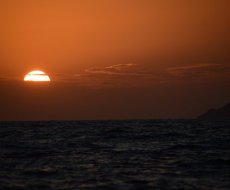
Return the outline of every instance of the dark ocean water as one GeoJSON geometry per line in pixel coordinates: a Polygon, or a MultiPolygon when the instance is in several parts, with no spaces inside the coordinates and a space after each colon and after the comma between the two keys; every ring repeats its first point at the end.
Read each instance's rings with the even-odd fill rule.
{"type": "Polygon", "coordinates": [[[230,121],[209,121],[187,120],[131,120],[127,121],[60,121],[38,122],[0,122],[0,190],[22,190],[26,189],[31,190],[63,190],[82,189],[111,190],[115,189],[124,190],[137,190],[154,189],[158,190],[171,189],[190,189],[225,190],[230,189],[230,121]]]}

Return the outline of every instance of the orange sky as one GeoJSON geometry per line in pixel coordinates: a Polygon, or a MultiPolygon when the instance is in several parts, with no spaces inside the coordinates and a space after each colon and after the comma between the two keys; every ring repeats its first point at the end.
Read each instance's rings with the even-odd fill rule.
{"type": "Polygon", "coordinates": [[[170,118],[193,117],[211,107],[220,106],[230,101],[230,51],[229,23],[230,14],[229,10],[230,4],[229,0],[121,0],[78,0],[1,0],[0,5],[0,22],[1,26],[0,37],[0,103],[5,108],[0,111],[0,120],[57,119],[100,119],[123,118],[170,118]],[[22,82],[24,75],[33,69],[40,69],[49,74],[53,82],[49,85],[29,85],[22,82]]]}

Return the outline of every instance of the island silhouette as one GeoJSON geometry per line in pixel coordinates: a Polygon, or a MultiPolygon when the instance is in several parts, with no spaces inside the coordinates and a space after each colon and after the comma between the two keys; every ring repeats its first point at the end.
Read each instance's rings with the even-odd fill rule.
{"type": "Polygon", "coordinates": [[[197,117],[199,119],[217,120],[230,120],[230,103],[227,104],[222,107],[218,109],[211,109],[209,110],[205,113],[197,117]]]}

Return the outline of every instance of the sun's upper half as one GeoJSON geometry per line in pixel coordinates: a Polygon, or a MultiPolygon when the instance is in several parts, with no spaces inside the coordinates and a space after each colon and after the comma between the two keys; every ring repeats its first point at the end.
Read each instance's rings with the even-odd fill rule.
{"type": "Polygon", "coordinates": [[[41,82],[50,82],[51,80],[49,76],[44,72],[39,70],[36,70],[32,71],[25,75],[24,80],[24,81],[28,81],[41,82]]]}

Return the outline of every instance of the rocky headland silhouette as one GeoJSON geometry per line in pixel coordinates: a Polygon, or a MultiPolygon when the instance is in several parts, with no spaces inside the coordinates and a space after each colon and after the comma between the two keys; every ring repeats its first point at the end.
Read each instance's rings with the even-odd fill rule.
{"type": "Polygon", "coordinates": [[[198,119],[202,119],[215,120],[230,120],[230,103],[227,104],[222,107],[218,109],[211,109],[209,110],[205,113],[199,116],[198,115],[198,119]]]}

